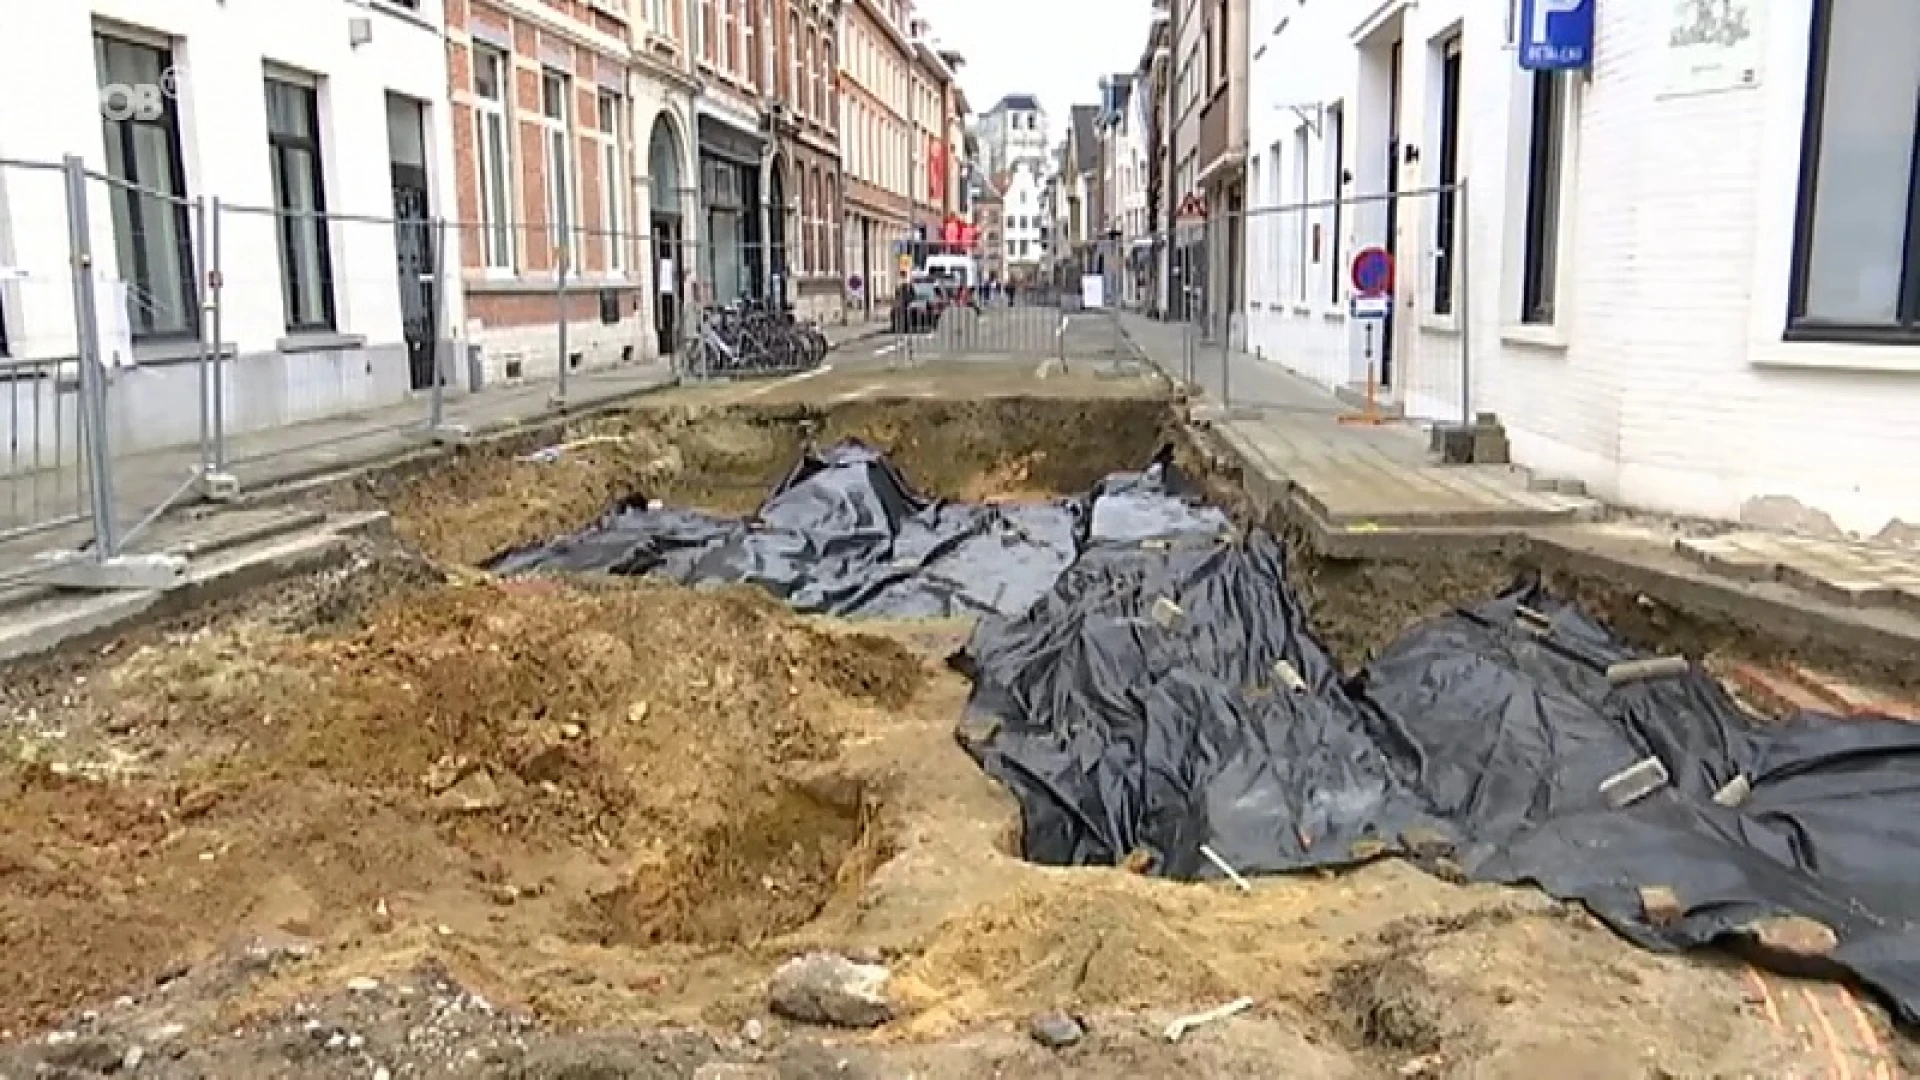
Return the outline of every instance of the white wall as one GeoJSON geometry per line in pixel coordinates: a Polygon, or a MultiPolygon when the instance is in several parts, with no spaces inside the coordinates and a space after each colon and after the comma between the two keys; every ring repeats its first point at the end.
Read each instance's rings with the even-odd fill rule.
{"type": "MultiPolygon", "coordinates": [[[[1529,96],[1506,36],[1506,5],[1449,0],[1346,0],[1297,6],[1282,0],[1255,0],[1249,154],[1262,172],[1250,204],[1292,201],[1272,194],[1272,145],[1279,143],[1283,184],[1300,117],[1281,105],[1344,102],[1350,195],[1383,189],[1384,73],[1361,51],[1370,29],[1398,18],[1403,38],[1401,140],[1422,148],[1420,161],[1399,164],[1402,190],[1434,184],[1438,167],[1438,38],[1463,33],[1461,171],[1469,186],[1466,296],[1474,409],[1499,412],[1519,462],[1545,473],[1578,477],[1600,496],[1650,510],[1781,523],[1778,506],[1794,508],[1789,525],[1819,525],[1823,513],[1843,530],[1869,536],[1896,519],[1920,523],[1920,424],[1920,348],[1782,343],[1804,110],[1811,0],[1772,0],[1752,5],[1763,45],[1757,86],[1697,94],[1670,93],[1667,12],[1662,5],[1600,4],[1592,79],[1574,81],[1562,202],[1557,317],[1551,326],[1519,325],[1529,96]]],[[[1279,219],[1248,229],[1250,344],[1268,357],[1329,385],[1356,381],[1352,333],[1318,282],[1304,311],[1294,305],[1290,276],[1293,235],[1279,219]]],[[[1416,414],[1452,419],[1463,351],[1459,321],[1433,316],[1433,198],[1403,200],[1395,239],[1402,396],[1416,414]]],[[[1384,224],[1374,211],[1350,211],[1342,225],[1343,259],[1384,224]]],[[[1316,184],[1327,161],[1325,122],[1308,143],[1316,184]]]]}
{"type": "MultiPolygon", "coordinates": [[[[78,153],[91,171],[106,171],[92,37],[96,17],[174,39],[184,169],[188,196],[216,196],[239,205],[271,206],[273,199],[266,130],[263,63],[270,63],[321,76],[321,136],[326,203],[330,212],[392,216],[385,95],[390,90],[426,102],[429,152],[439,208],[450,214],[454,205],[452,153],[445,106],[447,79],[438,0],[424,2],[419,22],[328,0],[214,6],[192,0],[95,0],[38,6],[30,33],[0,34],[0,99],[34,106],[0,109],[0,157],[51,160],[78,153]],[[355,49],[348,40],[348,15],[367,15],[373,26],[373,41],[355,49]]],[[[34,284],[9,311],[24,325],[26,337],[51,354],[74,349],[70,289],[64,285],[68,232],[56,180],[5,169],[14,259],[48,285],[34,284]]],[[[242,353],[270,350],[286,335],[275,236],[269,218],[223,215],[224,337],[242,353]]],[[[377,343],[402,340],[392,225],[335,223],[330,236],[338,330],[377,343]]],[[[89,204],[95,260],[103,275],[116,275],[111,215],[102,184],[93,182],[89,204]]],[[[458,290],[450,298],[449,325],[458,325],[458,290]]]]}
{"type": "Polygon", "coordinates": [[[1010,171],[1008,188],[1004,195],[1004,208],[1007,261],[1011,265],[1036,266],[1044,254],[1041,244],[1041,181],[1030,162],[1020,161],[1010,171]],[[1019,254],[1022,240],[1027,244],[1025,255],[1019,254]]]}
{"type": "MultiPolygon", "coordinates": [[[[1331,386],[1363,380],[1365,372],[1358,345],[1349,351],[1349,328],[1345,320],[1344,289],[1337,298],[1327,284],[1337,246],[1331,242],[1335,216],[1329,209],[1280,211],[1275,208],[1299,204],[1291,188],[1298,131],[1308,131],[1310,202],[1335,198],[1337,168],[1328,109],[1337,106],[1351,114],[1358,57],[1346,37],[1354,8],[1339,2],[1297,6],[1284,0],[1253,0],[1250,16],[1247,260],[1248,348],[1331,386]],[[1299,253],[1300,230],[1318,223],[1326,237],[1318,262],[1309,257],[1303,270],[1299,253]],[[1308,278],[1308,302],[1303,308],[1297,301],[1301,273],[1308,278]]],[[[1352,251],[1357,238],[1368,233],[1358,213],[1341,214],[1341,252],[1352,251]]]]}

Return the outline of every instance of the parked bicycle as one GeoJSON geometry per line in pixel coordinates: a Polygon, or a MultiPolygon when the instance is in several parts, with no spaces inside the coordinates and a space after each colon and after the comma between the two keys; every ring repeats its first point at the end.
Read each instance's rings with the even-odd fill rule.
{"type": "Polygon", "coordinates": [[[747,300],[705,310],[701,318],[697,372],[705,376],[739,376],[765,374],[785,374],[818,368],[830,347],[825,336],[814,323],[796,318],[790,307],[777,307],[760,300],[747,300]]]}

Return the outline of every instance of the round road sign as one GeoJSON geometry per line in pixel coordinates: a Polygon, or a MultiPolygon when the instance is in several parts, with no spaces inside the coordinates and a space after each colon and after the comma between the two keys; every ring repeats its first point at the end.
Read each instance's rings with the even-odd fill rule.
{"type": "Polygon", "coordinates": [[[1380,247],[1369,247],[1357,252],[1352,261],[1351,274],[1352,287],[1358,295],[1365,297],[1375,297],[1387,295],[1392,289],[1394,272],[1393,259],[1388,251],[1380,247]]]}

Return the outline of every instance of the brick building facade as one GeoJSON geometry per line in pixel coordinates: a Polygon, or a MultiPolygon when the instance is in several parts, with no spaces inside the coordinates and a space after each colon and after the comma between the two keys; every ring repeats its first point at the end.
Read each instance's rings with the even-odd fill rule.
{"type": "Polygon", "coordinates": [[[770,118],[772,170],[785,197],[774,204],[785,216],[785,255],[790,284],[788,295],[800,315],[835,322],[844,316],[840,213],[840,119],[837,30],[841,0],[764,0],[773,8],[769,15],[777,27],[777,53],[769,87],[781,105],[770,118]]]}
{"type": "Polygon", "coordinates": [[[631,188],[631,104],[627,87],[632,34],[623,0],[447,0],[446,31],[457,185],[459,247],[467,302],[467,338],[482,347],[488,379],[551,376],[559,362],[558,311],[566,312],[568,362],[576,368],[634,359],[656,352],[645,295],[648,258],[643,226],[636,226],[631,188]]]}

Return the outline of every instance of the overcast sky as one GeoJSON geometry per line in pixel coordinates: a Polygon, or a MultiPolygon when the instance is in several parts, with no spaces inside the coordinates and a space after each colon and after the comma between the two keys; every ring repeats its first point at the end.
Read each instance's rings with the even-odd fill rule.
{"type": "Polygon", "coordinates": [[[1097,104],[1099,76],[1134,69],[1146,42],[1152,0],[916,0],[917,10],[931,22],[933,33],[946,46],[962,53],[966,61],[959,78],[974,110],[987,110],[1005,94],[1019,92],[1034,93],[1049,116],[1050,142],[1061,138],[1068,105],[1097,104]]]}

